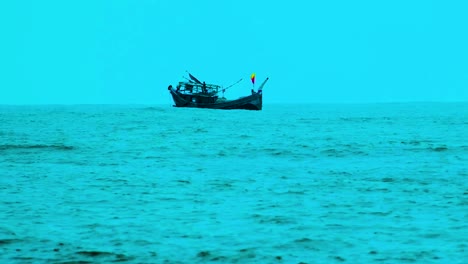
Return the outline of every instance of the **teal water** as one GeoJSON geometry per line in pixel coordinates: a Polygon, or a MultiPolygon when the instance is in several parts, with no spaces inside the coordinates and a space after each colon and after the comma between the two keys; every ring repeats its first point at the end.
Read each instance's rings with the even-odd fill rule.
{"type": "Polygon", "coordinates": [[[263,111],[229,111],[172,108],[167,106],[0,106],[0,263],[11,263],[254,263],[466,263],[468,246],[468,136],[468,103],[415,103],[409,104],[326,105],[265,105],[263,111]]]}

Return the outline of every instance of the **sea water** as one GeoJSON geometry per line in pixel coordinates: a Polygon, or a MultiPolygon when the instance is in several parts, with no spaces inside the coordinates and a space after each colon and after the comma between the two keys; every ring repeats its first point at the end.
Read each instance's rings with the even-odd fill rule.
{"type": "Polygon", "coordinates": [[[189,109],[166,106],[0,106],[0,263],[7,263],[217,263],[468,263],[468,103],[408,103],[404,104],[298,105],[265,105],[263,111],[189,109]]]}

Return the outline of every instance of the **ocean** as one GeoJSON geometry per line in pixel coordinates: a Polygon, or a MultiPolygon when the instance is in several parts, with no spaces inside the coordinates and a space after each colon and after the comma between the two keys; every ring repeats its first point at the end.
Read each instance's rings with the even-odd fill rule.
{"type": "Polygon", "coordinates": [[[343,263],[468,263],[468,103],[390,103],[386,104],[267,104],[262,111],[191,109],[157,105],[0,106],[0,263],[343,263]]]}

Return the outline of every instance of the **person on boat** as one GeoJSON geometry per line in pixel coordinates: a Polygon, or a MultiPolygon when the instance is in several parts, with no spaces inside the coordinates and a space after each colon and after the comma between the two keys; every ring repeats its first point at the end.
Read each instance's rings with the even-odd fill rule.
{"type": "Polygon", "coordinates": [[[206,84],[207,83],[203,82],[202,87],[202,93],[207,93],[206,84]]]}

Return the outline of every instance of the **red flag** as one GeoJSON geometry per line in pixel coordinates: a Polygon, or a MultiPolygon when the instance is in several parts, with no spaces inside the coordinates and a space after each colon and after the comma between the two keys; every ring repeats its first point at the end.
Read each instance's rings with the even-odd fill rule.
{"type": "Polygon", "coordinates": [[[252,83],[255,84],[255,73],[252,73],[251,78],[252,83]]]}

